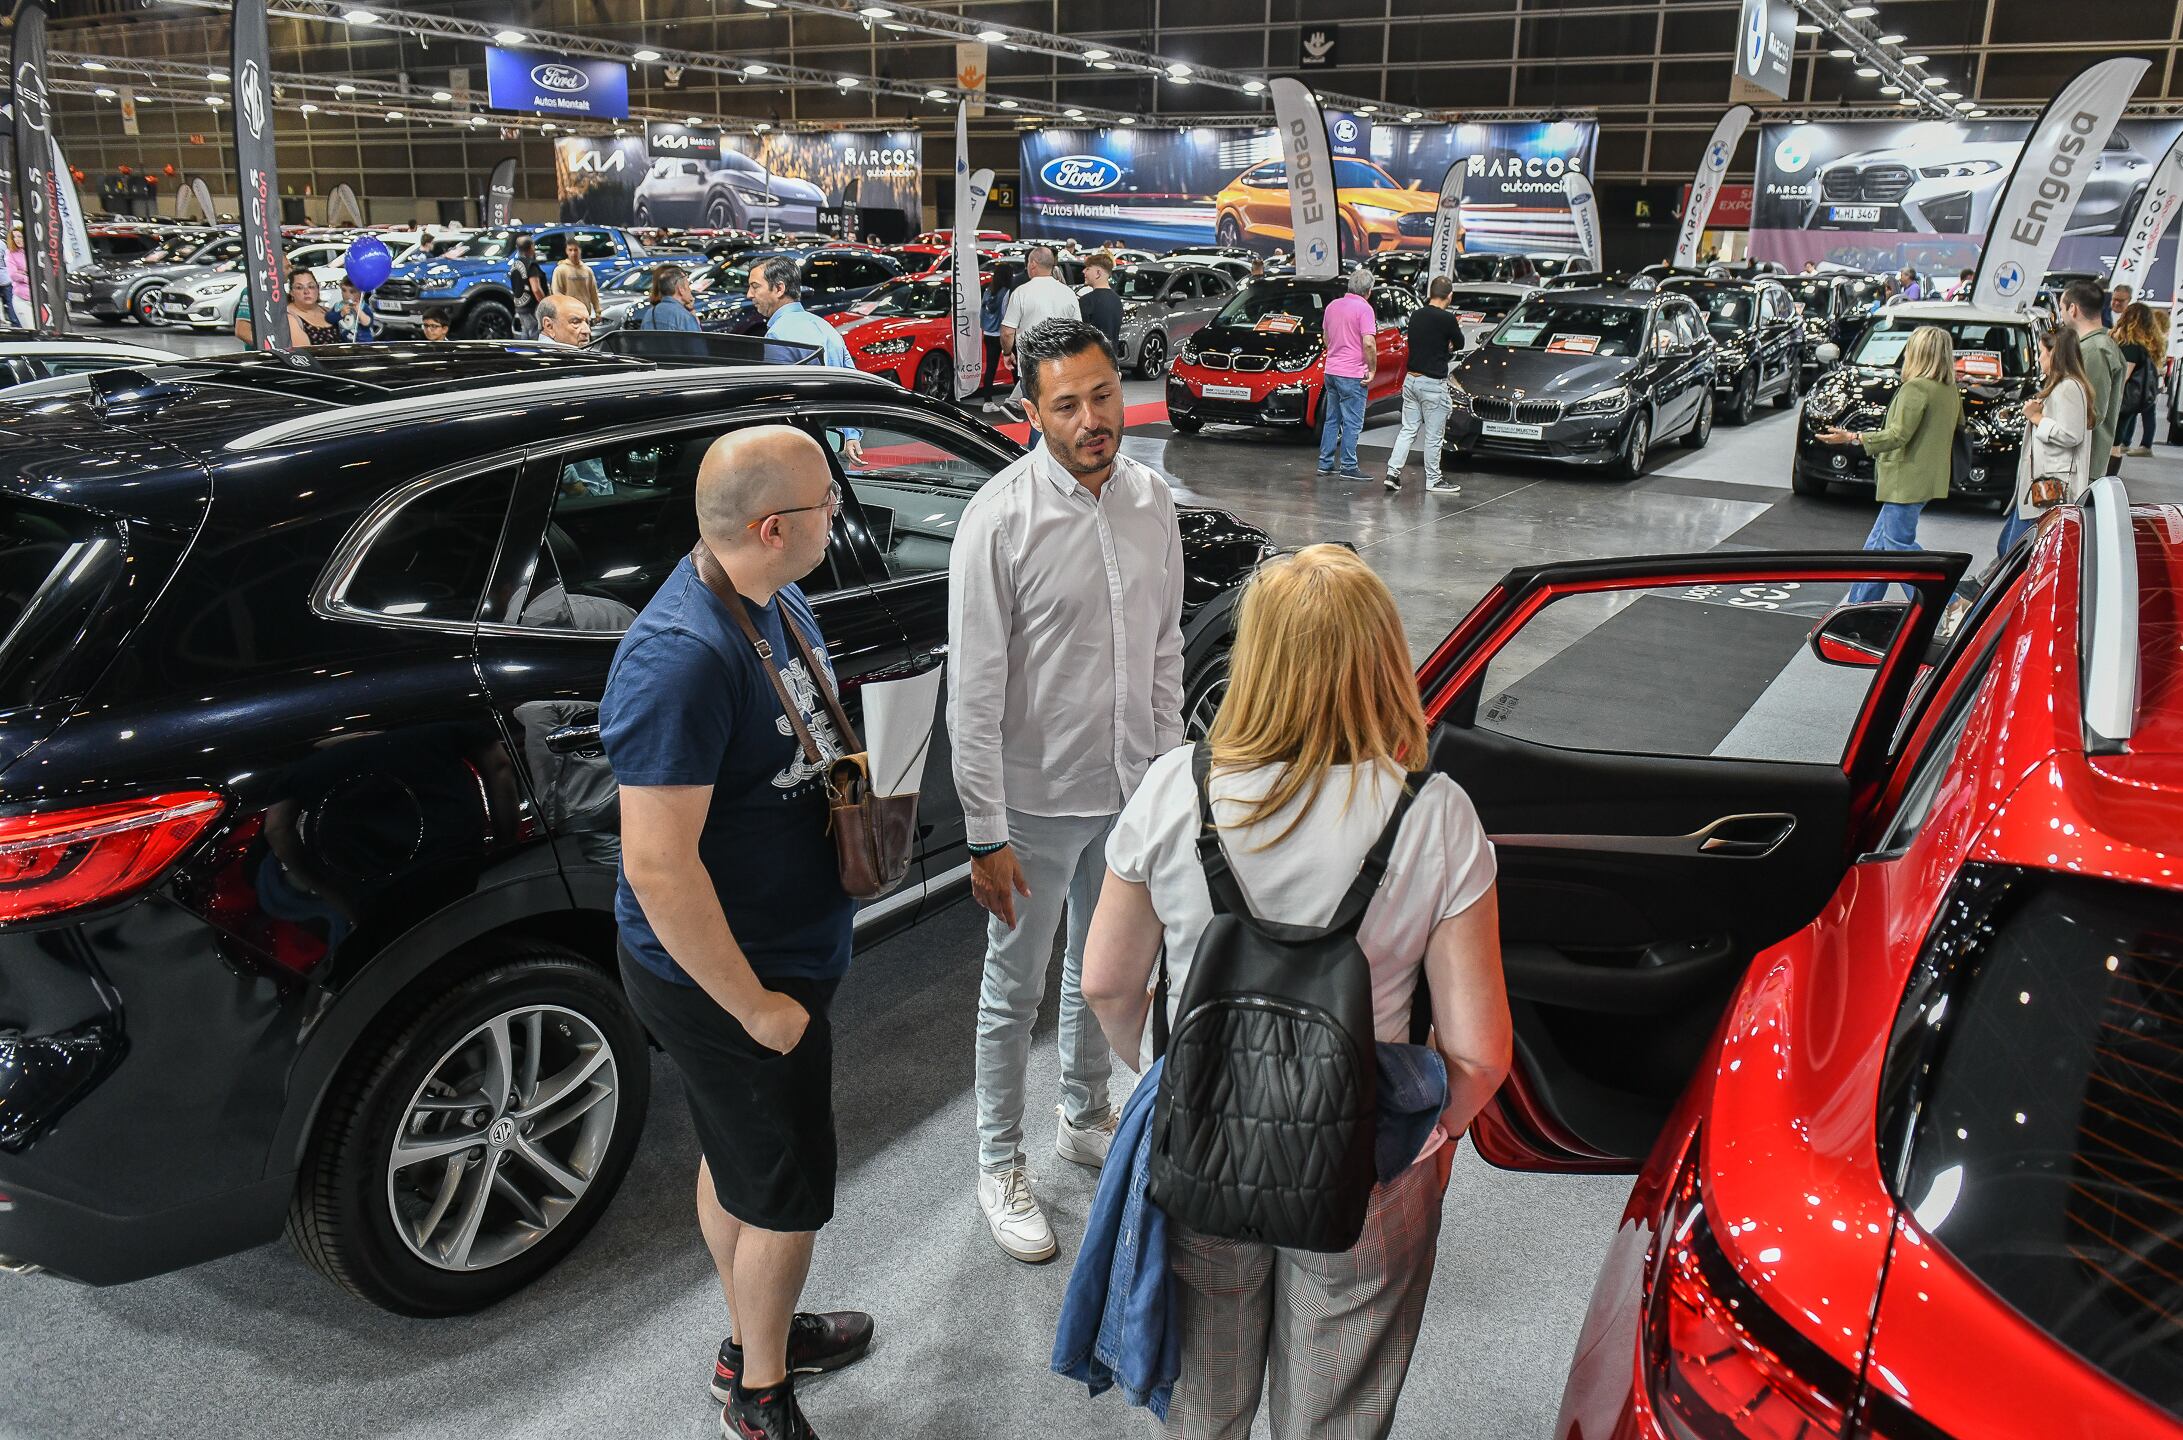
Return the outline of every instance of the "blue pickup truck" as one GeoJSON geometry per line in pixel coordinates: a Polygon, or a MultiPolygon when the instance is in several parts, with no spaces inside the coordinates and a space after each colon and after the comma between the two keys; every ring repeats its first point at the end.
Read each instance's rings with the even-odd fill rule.
{"type": "Polygon", "coordinates": [[[376,309],[385,331],[401,334],[420,333],[423,312],[441,307],[452,315],[451,335],[460,339],[505,339],[516,334],[514,298],[508,276],[521,238],[532,237],[550,290],[553,265],[564,262],[567,243],[574,238],[584,261],[601,283],[629,269],[670,261],[703,264],[701,256],[651,250],[619,228],[561,223],[485,229],[445,254],[395,268],[376,293],[376,309]]]}

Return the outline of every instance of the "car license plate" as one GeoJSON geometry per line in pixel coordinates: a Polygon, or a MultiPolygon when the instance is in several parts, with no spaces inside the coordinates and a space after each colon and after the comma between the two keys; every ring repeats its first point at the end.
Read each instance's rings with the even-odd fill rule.
{"type": "Polygon", "coordinates": [[[181,302],[169,302],[162,306],[162,313],[169,317],[186,318],[189,311],[188,304],[181,302]]]}
{"type": "Polygon", "coordinates": [[[1544,425],[1487,421],[1482,423],[1482,431],[1485,437],[1530,440],[1536,441],[1543,438],[1544,425]]]}
{"type": "Polygon", "coordinates": [[[405,302],[390,300],[376,302],[375,308],[382,314],[407,314],[408,307],[405,302]]]}
{"type": "Polygon", "coordinates": [[[1834,223],[1867,224],[1878,224],[1881,218],[1881,206],[1848,206],[1836,205],[1829,208],[1829,220],[1834,223]]]}
{"type": "Polygon", "coordinates": [[[1245,386],[1208,383],[1202,387],[1202,393],[1206,398],[1250,400],[1253,392],[1245,386]]]}

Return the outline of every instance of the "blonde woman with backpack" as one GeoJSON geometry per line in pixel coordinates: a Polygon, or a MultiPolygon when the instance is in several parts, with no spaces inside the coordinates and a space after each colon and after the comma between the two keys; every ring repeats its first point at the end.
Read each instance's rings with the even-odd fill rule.
{"type": "MultiPolygon", "coordinates": [[[[1418,784],[1395,834],[1385,873],[1355,932],[1369,970],[1373,1035],[1381,1046],[1407,1041],[1416,986],[1429,982],[1431,1042],[1448,1071],[1446,1107],[1407,1169],[1373,1187],[1360,1238],[1347,1252],[1328,1254],[1213,1238],[1170,1223],[1167,1238],[1182,1356],[1165,1419],[1167,1435],[1243,1440],[1265,1393],[1275,1439],[1386,1436],[1407,1373],[1435,1261],[1441,1206],[1455,1141],[1506,1075],[1511,1022],[1501,972],[1492,849],[1469,798],[1445,775],[1418,784]]],[[[1388,587],[1349,549],[1323,544],[1266,563],[1241,598],[1230,687],[1210,736],[1211,809],[1238,891],[1260,919],[1299,927],[1328,925],[1426,755],[1427,730],[1399,617],[1388,587]]],[[[1117,1052],[1141,1070],[1148,1062],[1154,972],[1164,943],[1172,1021],[1214,904],[1197,851],[1201,812],[1191,746],[1159,758],[1119,818],[1107,846],[1108,871],[1085,950],[1083,993],[1117,1052]]]]}

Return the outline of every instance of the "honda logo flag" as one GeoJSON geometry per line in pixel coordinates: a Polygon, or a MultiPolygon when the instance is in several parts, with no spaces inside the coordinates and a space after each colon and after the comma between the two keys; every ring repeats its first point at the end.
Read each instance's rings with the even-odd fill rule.
{"type": "MultiPolygon", "coordinates": [[[[2125,239],[2109,287],[2129,286],[2135,294],[2141,294],[2160,241],[2183,205],[2183,133],[2170,146],[2143,193],[2125,239]]],[[[2177,285],[2176,294],[2183,294],[2183,285],[2177,285]]]]}
{"type": "Polygon", "coordinates": [[[1738,145],[1754,113],[1748,105],[1737,105],[1730,108],[1717,125],[1699,161],[1687,201],[1673,260],[1675,266],[1689,268],[1698,265],[1700,242],[1715,200],[1738,145]]]}
{"type": "Polygon", "coordinates": [[[11,72],[14,90],[14,129],[19,206],[26,237],[25,252],[30,310],[36,330],[65,333],[67,326],[66,279],[50,111],[46,83],[46,10],[40,0],[23,0],[16,8],[11,46],[11,72]]]}
{"type": "Polygon", "coordinates": [[[2095,63],[2066,85],[2036,121],[1993,214],[1969,297],[1974,306],[1993,310],[2020,311],[2028,308],[2125,105],[2151,62],[2129,57],[2095,63]]]}
{"type": "Polygon", "coordinates": [[[967,132],[969,102],[960,101],[957,117],[951,276],[951,347],[953,359],[953,394],[960,400],[978,391],[984,375],[984,344],[976,237],[992,178],[991,170],[970,171],[967,132]]]}
{"type": "Polygon", "coordinates": [[[1330,141],[1315,94],[1294,78],[1278,77],[1271,84],[1280,154],[1287,160],[1296,276],[1305,279],[1329,279],[1338,276],[1341,261],[1330,141]]]}
{"type": "Polygon", "coordinates": [[[232,106],[238,182],[238,206],[254,347],[263,350],[286,350],[289,339],[282,268],[283,257],[265,0],[236,0],[232,14],[232,106]]]}
{"type": "Polygon", "coordinates": [[[1448,168],[1439,192],[1426,277],[1445,276],[1453,278],[1455,257],[1460,253],[1462,195],[1469,164],[1468,157],[1459,156],[1448,168]]]}
{"type": "Polygon", "coordinates": [[[483,224],[488,227],[500,227],[512,224],[517,160],[512,156],[498,162],[489,176],[483,210],[483,224]]]}
{"type": "Polygon", "coordinates": [[[1587,267],[1596,271],[1603,268],[1601,230],[1594,190],[1589,180],[1581,174],[1572,171],[1565,174],[1563,183],[1580,249],[1587,267]]]}

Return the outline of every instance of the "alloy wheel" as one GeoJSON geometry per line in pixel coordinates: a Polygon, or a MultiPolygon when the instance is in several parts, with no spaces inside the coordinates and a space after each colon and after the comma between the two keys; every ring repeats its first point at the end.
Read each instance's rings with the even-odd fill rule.
{"type": "Polygon", "coordinates": [[[1193,703],[1185,720],[1186,738],[1194,744],[1209,737],[1211,727],[1224,700],[1230,681],[1227,665],[1224,659],[1217,674],[1206,683],[1193,703]]]}
{"type": "Polygon", "coordinates": [[[1642,473],[1648,455],[1649,435],[1649,425],[1645,416],[1641,413],[1633,420],[1624,467],[1633,478],[1642,473]]]}
{"type": "Polygon", "coordinates": [[[164,285],[154,284],[145,287],[138,292],[134,303],[135,317],[140,324],[151,326],[163,326],[164,285]]]}
{"type": "Polygon", "coordinates": [[[615,1052],[599,1028],[581,1013],[559,1006],[538,1004],[504,1012],[474,1029],[441,1057],[411,1098],[386,1163],[386,1196],[395,1230],[411,1253],[434,1267],[463,1273],[487,1269],[525,1253],[571,1212],[588,1191],[608,1151],[619,1110],[619,1077],[615,1052]]]}
{"type": "Polygon", "coordinates": [[[936,350],[929,353],[921,360],[913,377],[913,386],[917,393],[945,400],[953,400],[952,364],[949,355],[936,350]]]}
{"type": "Polygon", "coordinates": [[[1147,333],[1141,343],[1137,369],[1139,377],[1145,379],[1157,378],[1163,372],[1166,360],[1164,335],[1159,331],[1155,330],[1147,333]]]}

